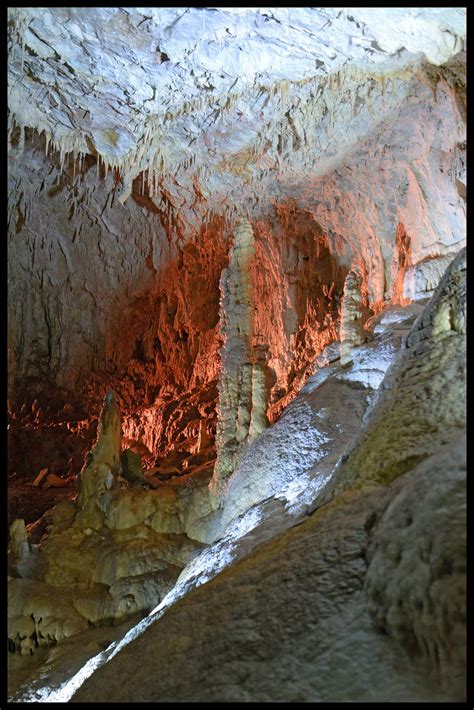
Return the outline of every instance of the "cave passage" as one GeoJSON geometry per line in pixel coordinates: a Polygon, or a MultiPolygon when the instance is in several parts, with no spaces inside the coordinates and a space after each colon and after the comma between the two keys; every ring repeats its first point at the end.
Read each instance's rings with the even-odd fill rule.
{"type": "MultiPolygon", "coordinates": [[[[145,267],[153,272],[148,287],[107,322],[110,332],[103,335],[109,352],[106,361],[69,362],[61,376],[71,381],[70,387],[57,387],[57,372],[48,370],[50,359],[36,363],[41,375],[27,375],[17,382],[10,402],[9,447],[9,472],[13,484],[10,502],[10,518],[23,517],[31,524],[54,500],[74,495],[75,480],[96,435],[97,420],[103,398],[110,389],[116,393],[123,416],[123,447],[140,455],[144,471],[160,481],[211,477],[216,459],[216,436],[218,393],[225,322],[233,317],[221,304],[222,273],[228,266],[233,232],[224,219],[213,217],[157,272],[153,264],[153,246],[145,259],[145,267]],[[34,501],[25,496],[25,487],[45,471],[34,501]],[[64,490],[57,490],[59,477],[64,483],[64,490]]],[[[331,248],[327,236],[311,215],[292,202],[278,207],[274,222],[260,220],[254,224],[254,247],[248,266],[250,316],[246,352],[238,366],[257,364],[262,369],[265,406],[263,413],[265,423],[274,422],[314,370],[314,360],[326,346],[338,338],[342,294],[348,267],[331,248]]],[[[131,193],[138,204],[143,204],[141,193],[131,193]]],[[[148,219],[155,215],[145,206],[148,219]]],[[[54,166],[57,155],[49,158],[54,166]]]]}
{"type": "Polygon", "coordinates": [[[464,8],[17,8],[8,9],[8,608],[9,694],[12,701],[280,701],[461,701],[464,691],[465,577],[464,533],[466,148],[466,76],[464,8]]]}

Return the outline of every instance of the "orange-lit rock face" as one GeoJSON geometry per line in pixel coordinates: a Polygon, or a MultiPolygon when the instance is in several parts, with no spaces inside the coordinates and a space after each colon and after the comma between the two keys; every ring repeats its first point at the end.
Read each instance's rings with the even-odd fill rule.
{"type": "MultiPolygon", "coordinates": [[[[180,464],[193,453],[197,453],[199,436],[212,440],[215,434],[215,403],[217,394],[216,385],[219,369],[219,352],[221,341],[219,326],[219,278],[227,259],[227,245],[224,220],[214,219],[202,228],[199,233],[184,246],[176,259],[167,264],[155,278],[149,292],[128,308],[121,318],[117,330],[126,336],[122,351],[122,361],[113,375],[108,377],[109,385],[116,388],[124,412],[123,435],[128,444],[144,455],[146,463],[159,465],[161,459],[172,451],[176,453],[176,464],[180,464]]],[[[99,388],[107,388],[105,377],[102,372],[94,378],[99,388]]]]}
{"type": "Polygon", "coordinates": [[[174,243],[175,233],[166,233],[166,214],[131,199],[125,211],[114,203],[115,175],[92,176],[85,171],[73,180],[73,167],[58,183],[57,156],[44,161],[42,141],[35,140],[27,147],[28,160],[24,170],[17,170],[13,183],[20,188],[23,221],[11,232],[10,300],[16,315],[10,322],[9,404],[12,414],[9,433],[9,470],[32,480],[43,467],[59,475],[80,471],[85,454],[94,441],[101,400],[109,389],[115,389],[123,416],[124,445],[135,447],[150,465],[171,450],[178,450],[177,465],[192,451],[208,450],[215,432],[215,407],[221,338],[219,328],[219,280],[227,259],[228,245],[223,218],[208,217],[180,248],[174,243]],[[31,203],[24,197],[26,184],[31,191],[31,203]],[[43,224],[44,235],[38,238],[38,224],[43,224]],[[74,207],[71,214],[65,196],[74,207]],[[25,280],[25,268],[33,273],[25,280]],[[124,243],[116,241],[120,233],[124,243]]]}
{"type": "Polygon", "coordinates": [[[258,222],[255,226],[255,259],[252,267],[255,303],[253,345],[256,361],[263,362],[270,390],[268,416],[272,422],[300,388],[311,369],[315,358],[330,342],[338,339],[340,307],[344,279],[348,269],[330,249],[327,237],[307,212],[298,210],[295,204],[277,206],[277,218],[273,224],[258,222]]]}
{"type": "MultiPolygon", "coordinates": [[[[219,282],[223,268],[228,266],[229,230],[222,220],[215,219],[184,247],[178,259],[164,268],[151,292],[130,312],[129,319],[121,328],[135,346],[117,388],[126,410],[123,431],[127,443],[141,452],[149,463],[180,469],[186,460],[189,466],[213,459],[216,424],[217,384],[220,371],[224,313],[219,311],[219,282]]],[[[251,364],[259,365],[264,374],[268,404],[267,417],[273,421],[298,390],[311,368],[315,357],[328,343],[337,339],[340,302],[347,267],[338,264],[337,257],[331,254],[327,239],[317,224],[305,213],[301,214],[293,207],[280,207],[274,224],[257,223],[254,228],[254,254],[249,263],[250,297],[253,309],[246,357],[251,364]]]]}
{"type": "MultiPolygon", "coordinates": [[[[108,322],[104,340],[107,357],[98,364],[74,361],[68,365],[83,376],[55,407],[55,398],[42,391],[34,412],[19,417],[11,432],[10,462],[13,470],[32,476],[49,463],[51,471],[60,474],[77,473],[82,464],[82,458],[94,439],[100,402],[108,389],[115,389],[123,415],[123,443],[142,454],[145,465],[161,467],[164,475],[184,472],[190,467],[213,461],[215,456],[216,409],[223,337],[219,299],[219,284],[223,270],[228,264],[231,239],[230,229],[223,219],[215,217],[211,219],[158,270],[155,265],[153,247],[143,252],[141,268],[148,274],[143,287],[134,285],[136,296],[128,299],[108,322]],[[24,446],[27,437],[38,440],[37,447],[24,446]],[[51,447],[55,452],[54,461],[50,456],[51,447]]],[[[279,206],[274,221],[254,223],[254,255],[249,263],[252,309],[248,354],[250,362],[260,367],[264,377],[269,421],[274,420],[301,386],[317,354],[330,342],[337,339],[341,294],[347,269],[331,252],[328,240],[316,222],[293,204],[279,206]]],[[[163,214],[147,208],[148,215],[161,220],[163,214]]]]}
{"type": "Polygon", "coordinates": [[[310,215],[291,203],[278,206],[272,222],[259,222],[253,225],[247,220],[240,220],[235,230],[228,267],[223,273],[221,281],[221,323],[225,340],[221,352],[217,438],[217,461],[211,488],[215,492],[233,471],[247,445],[266,427],[268,421],[274,421],[297,392],[313,369],[315,357],[330,343],[338,338],[339,307],[344,279],[347,269],[330,250],[328,239],[310,215]]]}

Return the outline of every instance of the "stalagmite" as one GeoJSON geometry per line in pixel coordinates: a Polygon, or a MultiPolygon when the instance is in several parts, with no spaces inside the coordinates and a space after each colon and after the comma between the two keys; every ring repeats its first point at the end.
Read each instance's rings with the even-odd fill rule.
{"type": "Polygon", "coordinates": [[[77,501],[80,508],[84,527],[98,528],[103,524],[103,511],[101,507],[101,497],[105,491],[111,488],[114,479],[114,475],[120,473],[121,416],[114,392],[110,392],[105,396],[99,423],[96,444],[87,457],[79,477],[79,492],[77,501]]]}
{"type": "Polygon", "coordinates": [[[253,326],[253,307],[251,269],[251,263],[255,253],[253,228],[247,219],[242,219],[237,226],[230,256],[229,267],[223,271],[220,284],[222,329],[225,340],[221,353],[221,374],[219,382],[219,397],[217,435],[216,437],[217,459],[211,489],[217,491],[233,471],[249,440],[253,438],[264,428],[266,420],[266,394],[263,373],[260,366],[252,362],[251,341],[253,326]]]}
{"type": "Polygon", "coordinates": [[[352,359],[351,354],[353,348],[358,345],[364,342],[365,338],[363,318],[363,299],[361,287],[362,285],[362,277],[355,270],[351,270],[345,279],[342,303],[341,323],[340,328],[341,352],[341,364],[346,365],[350,363],[352,359]]]}
{"type": "Polygon", "coordinates": [[[10,547],[11,551],[14,556],[21,557],[25,548],[28,548],[28,537],[24,520],[20,519],[16,519],[10,526],[9,535],[10,533],[10,547]]]}

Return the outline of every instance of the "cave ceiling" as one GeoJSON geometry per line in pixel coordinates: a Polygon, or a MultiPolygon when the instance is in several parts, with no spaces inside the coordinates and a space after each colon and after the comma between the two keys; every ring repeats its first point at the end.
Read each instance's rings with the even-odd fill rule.
{"type": "MultiPolygon", "coordinates": [[[[350,160],[354,164],[373,143],[404,142],[406,129],[389,136],[387,125],[396,125],[402,112],[409,131],[420,102],[429,101],[443,68],[464,50],[465,13],[461,8],[135,8],[10,8],[9,128],[32,128],[44,134],[46,146],[74,156],[96,155],[106,167],[120,169],[120,200],[123,204],[131,193],[134,180],[141,175],[142,187],[159,210],[170,200],[187,225],[199,220],[203,210],[236,210],[258,215],[272,202],[297,196],[304,203],[313,203],[317,179],[334,173],[350,160]]],[[[21,154],[24,137],[23,130],[16,151],[21,154]]]]}

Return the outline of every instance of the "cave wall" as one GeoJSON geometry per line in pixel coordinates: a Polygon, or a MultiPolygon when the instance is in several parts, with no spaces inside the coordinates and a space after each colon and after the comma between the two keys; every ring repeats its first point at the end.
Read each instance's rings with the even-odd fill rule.
{"type": "Polygon", "coordinates": [[[272,422],[299,389],[324,346],[338,337],[344,278],[351,269],[360,274],[364,319],[390,303],[405,303],[430,296],[448,260],[465,242],[465,86],[461,12],[450,18],[451,46],[421,17],[413,17],[398,39],[384,36],[375,13],[370,24],[332,9],[303,11],[292,18],[244,11],[205,11],[211,33],[227,28],[221,51],[239,45],[239,60],[231,52],[219,73],[198,46],[183,50],[200,10],[191,8],[182,15],[169,8],[145,17],[133,9],[117,12],[98,8],[86,16],[73,7],[39,12],[18,8],[10,12],[9,175],[9,409],[13,467],[31,471],[47,461],[48,446],[61,452],[52,468],[60,469],[79,436],[91,443],[101,401],[107,389],[115,388],[123,411],[125,439],[155,464],[175,449],[178,463],[198,446],[199,435],[212,442],[215,432],[219,354],[224,341],[219,304],[219,284],[237,222],[248,218],[255,233],[251,359],[263,369],[268,406],[266,416],[272,422]],[[309,41],[302,54],[286,51],[285,75],[269,72],[267,42],[275,48],[274,27],[282,23],[293,50],[306,35],[301,31],[309,19],[330,34],[335,53],[317,44],[316,72],[306,64],[316,47],[309,41]],[[160,35],[160,64],[144,39],[150,33],[160,35]],[[412,52],[414,26],[424,38],[424,54],[412,52]],[[89,75],[93,56],[99,70],[98,90],[89,75]],[[130,71],[126,82],[116,61],[122,54],[130,71]],[[96,37],[89,36],[87,23],[95,18],[96,37]],[[243,61],[255,51],[263,63],[243,61]],[[52,88],[51,76],[61,76],[61,87],[52,88]],[[175,18],[161,37],[166,16],[175,18]],[[181,67],[189,65],[185,82],[181,67]]]}
{"type": "Polygon", "coordinates": [[[146,218],[143,209],[131,201],[126,211],[114,210],[112,206],[114,194],[111,176],[105,183],[94,171],[96,160],[91,156],[81,174],[74,177],[72,164],[62,177],[59,171],[58,156],[45,157],[41,142],[36,141],[20,164],[11,164],[9,194],[9,346],[12,358],[9,380],[11,404],[42,391],[47,377],[50,398],[55,390],[78,394],[79,400],[88,375],[100,366],[113,370],[123,365],[123,353],[131,344],[120,335],[120,318],[128,306],[149,290],[155,273],[172,254],[158,218],[146,218]]]}
{"type": "MultiPolygon", "coordinates": [[[[62,174],[59,154],[46,151],[45,138],[27,130],[22,154],[13,136],[9,180],[9,405],[15,416],[10,432],[13,468],[38,469],[47,461],[48,441],[57,440],[59,454],[51,470],[80,465],[77,443],[81,452],[90,445],[101,400],[108,388],[116,388],[124,414],[124,437],[152,462],[183,444],[186,455],[196,445],[201,418],[206,420],[206,433],[212,441],[215,434],[219,354],[223,339],[219,318],[219,279],[228,259],[235,218],[223,208],[213,213],[195,182],[194,215],[200,227],[191,228],[174,192],[160,208],[142,178],[135,179],[131,196],[122,208],[116,197],[122,181],[117,170],[107,174],[94,155],[68,162],[62,174]],[[23,448],[23,426],[35,443],[35,459],[23,448]],[[93,415],[90,435],[86,420],[93,415]]],[[[251,219],[255,235],[255,257],[252,268],[253,300],[252,349],[265,374],[269,420],[276,418],[304,381],[317,354],[338,335],[344,275],[354,266],[362,275],[368,316],[388,302],[403,303],[430,296],[450,256],[465,242],[465,151],[463,113],[454,88],[442,78],[434,89],[422,82],[404,106],[393,107],[391,124],[385,114],[365,141],[330,175],[288,181],[285,199],[277,199],[267,215],[251,219]]],[[[384,101],[376,83],[371,101],[384,101]]]]}
{"type": "MultiPolygon", "coordinates": [[[[397,229],[401,223],[411,239],[410,266],[425,259],[447,254],[454,255],[465,242],[465,195],[463,186],[466,180],[465,125],[455,90],[442,78],[434,87],[421,83],[411,86],[407,98],[383,117],[336,169],[325,176],[307,180],[301,187],[298,198],[299,205],[308,209],[332,241],[333,250],[350,261],[359,258],[364,262],[367,272],[367,285],[371,307],[376,306],[391,298],[398,271],[399,254],[396,243],[397,229]]],[[[384,88],[374,86],[371,96],[373,111],[381,111],[376,107],[385,100],[391,89],[390,82],[384,88]]],[[[401,91],[401,82],[393,80],[392,89],[401,91]]]]}
{"type": "MultiPolygon", "coordinates": [[[[209,215],[196,232],[183,235],[174,229],[170,211],[159,210],[139,184],[124,208],[114,199],[118,174],[105,174],[92,155],[81,165],[71,162],[61,175],[56,154],[44,155],[44,140],[30,133],[20,161],[11,164],[9,216],[9,404],[12,416],[9,435],[11,469],[32,477],[45,465],[54,473],[77,472],[82,464],[82,457],[93,441],[100,403],[108,389],[115,388],[123,414],[124,443],[137,449],[149,465],[160,464],[163,457],[177,451],[172,463],[177,466],[196,449],[203,419],[207,440],[215,439],[217,387],[224,336],[219,301],[219,282],[228,263],[232,228],[223,216],[209,215]]],[[[319,225],[293,203],[279,206],[273,218],[255,222],[255,254],[250,267],[251,293],[251,349],[264,374],[268,419],[273,420],[300,387],[318,352],[337,335],[338,308],[346,268],[337,262],[319,225]]]]}
{"type": "Polygon", "coordinates": [[[309,211],[300,209],[297,202],[291,201],[277,206],[273,220],[259,220],[255,226],[255,255],[253,265],[253,278],[255,298],[254,329],[252,343],[254,351],[261,352],[258,357],[265,365],[269,390],[268,418],[273,422],[296,393],[314,367],[314,358],[331,342],[338,339],[342,290],[347,267],[333,250],[327,236],[309,211]]]}
{"type": "MultiPolygon", "coordinates": [[[[12,466],[32,474],[30,468],[48,464],[54,471],[62,465],[52,460],[47,448],[55,449],[64,469],[90,418],[96,419],[102,398],[109,388],[115,387],[124,413],[124,436],[144,443],[143,453],[166,448],[176,436],[176,398],[186,393],[194,402],[189,411],[206,401],[206,386],[210,384],[209,398],[214,407],[220,341],[218,292],[219,276],[227,258],[223,219],[209,220],[183,247],[170,227],[169,214],[162,214],[140,194],[123,208],[115,206],[115,176],[97,175],[92,156],[85,169],[74,174],[73,164],[61,177],[56,156],[44,157],[40,140],[27,147],[27,159],[10,169],[9,290],[9,406],[13,415],[10,436],[12,466]],[[137,411],[144,410],[143,417],[133,417],[137,411]]],[[[90,431],[79,448],[83,451],[94,437],[94,420],[90,431]]]]}

